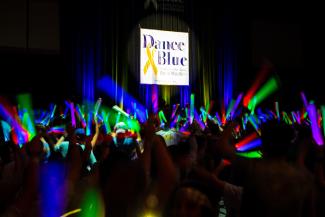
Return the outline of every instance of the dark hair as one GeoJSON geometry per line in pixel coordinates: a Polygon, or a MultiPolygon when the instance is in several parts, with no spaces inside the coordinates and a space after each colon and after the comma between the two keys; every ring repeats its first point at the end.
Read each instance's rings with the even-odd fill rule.
{"type": "Polygon", "coordinates": [[[197,191],[204,195],[208,200],[209,204],[202,204],[201,211],[201,216],[208,217],[215,217],[217,212],[215,204],[217,204],[219,197],[217,193],[211,189],[208,185],[204,183],[199,181],[190,180],[185,182],[184,182],[179,186],[175,189],[171,196],[171,199],[170,199],[165,211],[164,212],[165,216],[172,216],[172,210],[174,209],[177,204],[177,194],[183,189],[189,188],[197,191]]]}
{"type": "Polygon", "coordinates": [[[276,120],[272,120],[262,124],[261,128],[261,132],[262,146],[263,155],[267,157],[283,157],[287,156],[290,148],[295,137],[295,132],[293,127],[281,121],[276,120]]]}
{"type": "Polygon", "coordinates": [[[5,142],[2,144],[0,144],[0,156],[2,159],[4,164],[9,163],[11,161],[10,156],[10,152],[13,148],[13,147],[15,144],[10,140],[6,142],[5,142]]]}

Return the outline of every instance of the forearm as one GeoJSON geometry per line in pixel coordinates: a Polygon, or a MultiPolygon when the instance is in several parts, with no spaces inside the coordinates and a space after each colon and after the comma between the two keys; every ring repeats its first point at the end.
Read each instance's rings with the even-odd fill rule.
{"type": "Polygon", "coordinates": [[[143,171],[146,177],[145,178],[145,185],[147,186],[149,184],[150,180],[151,162],[151,153],[152,151],[151,146],[152,140],[145,140],[143,146],[144,144],[144,148],[143,152],[139,155],[139,157],[143,171]]]}
{"type": "Polygon", "coordinates": [[[93,148],[96,144],[98,139],[99,133],[99,128],[100,127],[96,126],[96,131],[91,141],[91,145],[93,148]]]}
{"type": "Polygon", "coordinates": [[[63,135],[62,135],[53,146],[53,148],[54,148],[59,145],[65,140],[65,136],[63,135]]]}
{"type": "Polygon", "coordinates": [[[174,189],[177,183],[177,174],[176,169],[172,160],[165,145],[157,135],[154,140],[153,156],[156,162],[157,168],[157,196],[158,194],[161,202],[160,205],[163,207],[167,201],[171,193],[174,189]]]}
{"type": "Polygon", "coordinates": [[[34,197],[38,195],[39,178],[40,179],[39,175],[40,175],[39,159],[37,158],[31,158],[28,164],[27,171],[26,181],[25,184],[26,184],[23,188],[23,190],[14,203],[10,208],[11,210],[15,210],[15,212],[20,214],[20,216],[26,216],[30,207],[31,207],[36,198],[34,197]]]}

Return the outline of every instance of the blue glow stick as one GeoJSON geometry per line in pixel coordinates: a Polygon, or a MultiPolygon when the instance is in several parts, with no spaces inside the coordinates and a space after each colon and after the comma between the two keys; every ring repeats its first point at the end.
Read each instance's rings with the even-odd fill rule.
{"type": "Polygon", "coordinates": [[[313,104],[309,104],[307,108],[310,121],[311,121],[311,125],[312,133],[314,139],[317,145],[322,146],[323,146],[324,143],[322,135],[319,127],[318,126],[317,115],[316,106],[313,104]]]}

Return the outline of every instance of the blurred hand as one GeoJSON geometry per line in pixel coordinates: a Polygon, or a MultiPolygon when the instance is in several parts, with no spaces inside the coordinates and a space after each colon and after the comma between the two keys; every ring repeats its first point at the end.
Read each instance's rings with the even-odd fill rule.
{"type": "Polygon", "coordinates": [[[229,159],[234,157],[236,153],[235,143],[235,139],[233,135],[235,124],[232,122],[228,122],[223,131],[219,139],[217,139],[216,144],[217,142],[216,147],[217,151],[224,157],[229,159]]]}
{"type": "Polygon", "coordinates": [[[75,134],[75,128],[71,125],[73,124],[67,124],[66,129],[66,131],[68,134],[70,136],[75,134]]]}
{"type": "Polygon", "coordinates": [[[146,122],[142,125],[141,126],[141,136],[143,139],[148,141],[153,139],[154,135],[155,135],[156,129],[154,124],[149,118],[147,122],[146,122]]]}
{"type": "Polygon", "coordinates": [[[27,146],[27,148],[31,157],[40,157],[42,155],[43,151],[43,145],[41,139],[41,135],[36,135],[31,141],[26,144],[27,146]]]}

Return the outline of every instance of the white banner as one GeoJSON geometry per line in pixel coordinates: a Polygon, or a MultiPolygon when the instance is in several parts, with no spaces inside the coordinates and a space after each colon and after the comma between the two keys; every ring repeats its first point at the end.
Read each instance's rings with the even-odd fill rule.
{"type": "Polygon", "coordinates": [[[140,33],[140,84],[147,84],[170,85],[189,85],[189,46],[188,33],[184,32],[163,31],[159,30],[145,29],[141,28],[140,33]]]}

